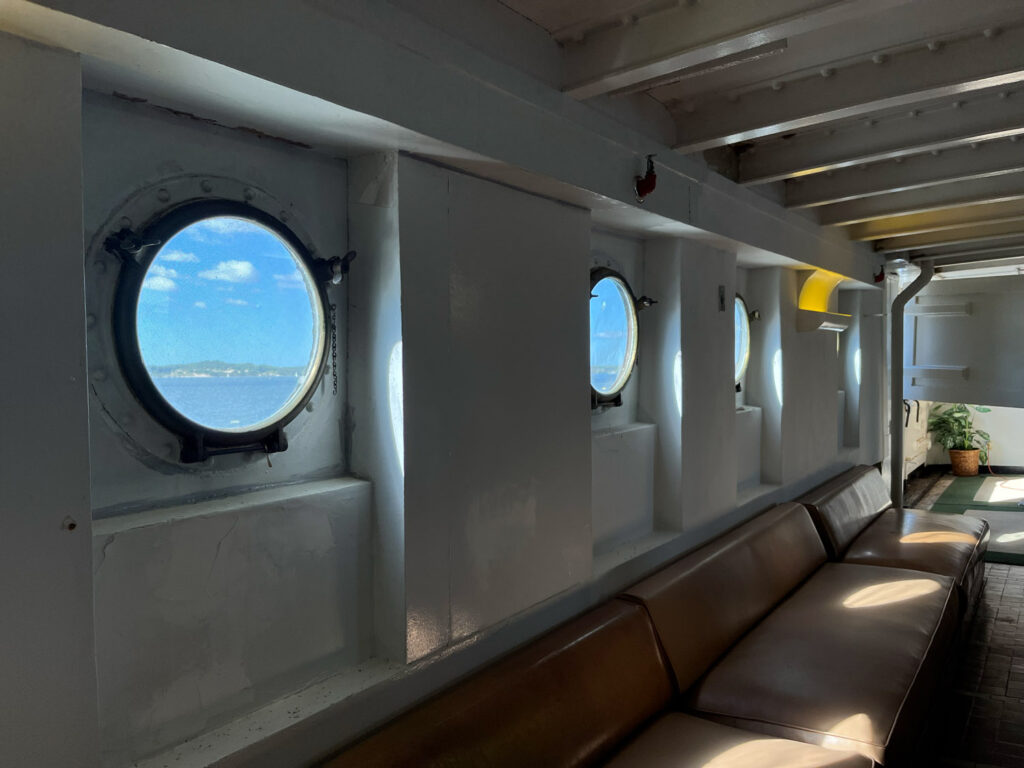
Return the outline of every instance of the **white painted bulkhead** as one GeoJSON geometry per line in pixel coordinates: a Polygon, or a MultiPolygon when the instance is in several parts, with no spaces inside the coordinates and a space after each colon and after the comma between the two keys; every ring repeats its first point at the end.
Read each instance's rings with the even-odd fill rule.
{"type": "MultiPolygon", "coordinates": [[[[2,667],[4,709],[20,713],[0,757],[15,764],[106,766],[181,764],[300,765],[366,730],[454,679],[613,593],[625,584],[776,501],[786,500],[852,463],[881,460],[882,346],[880,319],[862,319],[859,344],[863,368],[857,417],[844,421],[844,432],[859,429],[858,444],[839,446],[835,404],[842,370],[833,334],[796,332],[796,272],[749,257],[767,244],[790,259],[842,270],[856,253],[755,193],[666,173],[664,202],[652,201],[658,223],[690,189],[708,204],[674,232],[644,231],[644,220],[617,233],[580,204],[544,196],[395,152],[403,146],[310,150],[89,91],[82,95],[79,58],[4,35],[1,97],[31,104],[16,121],[0,119],[0,138],[25,148],[17,160],[4,158],[4,259],[23,268],[7,287],[8,327],[42,328],[60,344],[45,378],[4,378],[4,413],[33,413],[20,432],[40,437],[3,462],[14,535],[5,538],[4,599],[19,619],[18,638],[2,667]],[[180,173],[238,176],[291,201],[324,251],[360,253],[336,301],[344,309],[344,371],[338,397],[302,416],[288,451],[266,462],[221,456],[198,471],[162,470],[134,455],[84,383],[96,333],[86,331],[86,252],[95,229],[135,190],[180,173]],[[641,314],[640,363],[620,408],[594,415],[588,405],[586,296],[591,265],[612,262],[658,304],[641,314]],[[758,312],[744,402],[761,410],[760,429],[739,426],[734,385],[732,297],[738,285],[758,312]],[[40,260],[38,208],[65,210],[60,227],[45,226],[46,247],[61,268],[40,260]],[[37,729],[58,701],[65,739],[46,741],[37,729]],[[717,233],[715,242],[679,236],[699,224],[717,233]],[[49,80],[29,98],[22,81],[28,72],[49,80]],[[59,284],[62,313],[37,299],[59,284]],[[60,485],[46,480],[55,457],[65,469],[60,485]],[[744,237],[756,245],[730,247],[724,237],[744,237]],[[62,434],[58,457],[46,434],[62,434]],[[78,521],[74,532],[60,526],[66,515],[78,521]]],[[[588,133],[578,162],[563,153],[521,149],[519,134],[477,135],[451,117],[410,120],[404,104],[394,116],[408,126],[494,154],[519,166],[604,195],[636,154],[619,147],[609,168],[594,163],[603,116],[575,112],[549,125],[559,142],[569,147],[579,119],[588,133]]],[[[236,51],[223,54],[252,73],[292,86],[312,74],[290,60],[247,62],[236,51]]],[[[24,368],[38,365],[40,337],[21,331],[11,349],[24,368]]],[[[378,94],[345,94],[337,102],[387,114],[378,94]]],[[[183,49],[209,53],[209,46],[175,23],[167,26],[183,49]]],[[[862,318],[882,312],[879,291],[859,292],[862,318]]],[[[434,89],[453,76],[430,69],[434,89]]],[[[871,269],[847,269],[866,280],[871,269]]]]}

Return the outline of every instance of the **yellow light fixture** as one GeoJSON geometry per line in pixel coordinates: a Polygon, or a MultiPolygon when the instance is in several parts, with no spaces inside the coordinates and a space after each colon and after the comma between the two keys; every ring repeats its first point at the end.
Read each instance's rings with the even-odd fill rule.
{"type": "Polygon", "coordinates": [[[820,330],[839,332],[847,330],[852,316],[836,312],[838,301],[835,289],[847,278],[839,274],[825,270],[805,270],[800,273],[800,283],[797,316],[797,330],[802,332],[820,330]]]}

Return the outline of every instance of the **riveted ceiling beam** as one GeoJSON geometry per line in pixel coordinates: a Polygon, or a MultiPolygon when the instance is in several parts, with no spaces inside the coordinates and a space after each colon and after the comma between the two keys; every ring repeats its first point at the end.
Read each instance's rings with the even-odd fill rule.
{"type": "Polygon", "coordinates": [[[890,254],[895,253],[958,246],[968,247],[973,243],[996,241],[1000,239],[1015,240],[1024,236],[1024,221],[1015,220],[1001,223],[962,226],[951,229],[927,232],[920,234],[899,236],[874,240],[874,247],[877,252],[890,254]]]}
{"type": "Polygon", "coordinates": [[[870,60],[848,66],[825,69],[826,76],[813,75],[790,82],[778,81],[745,93],[735,101],[720,96],[712,101],[697,104],[692,114],[675,109],[678,149],[688,153],[870,115],[881,111],[912,107],[927,101],[961,96],[985,89],[1014,86],[1024,81],[1024,63],[1019,52],[1024,48],[1024,26],[999,32],[988,30],[989,37],[980,33],[931,49],[924,45],[892,56],[876,55],[870,60]]]}
{"type": "Polygon", "coordinates": [[[956,183],[898,192],[843,202],[818,208],[820,223],[826,226],[849,225],[872,220],[985,203],[1024,199],[1024,174],[1020,172],[969,180],[956,183]]]}
{"type": "Polygon", "coordinates": [[[790,37],[872,14],[909,1],[907,0],[731,0],[727,3],[716,2],[671,4],[666,10],[646,15],[627,15],[619,26],[595,31],[578,43],[567,43],[565,92],[577,99],[584,99],[619,90],[790,37]]]}
{"type": "Polygon", "coordinates": [[[955,208],[876,219],[847,227],[848,236],[853,240],[865,241],[953,229],[965,226],[994,223],[1024,221],[1024,200],[1011,200],[1009,201],[963,206],[955,208]]]}
{"type": "Polygon", "coordinates": [[[842,169],[827,173],[795,178],[785,182],[785,201],[788,208],[802,208],[826,205],[852,200],[979,178],[992,177],[1000,174],[1024,171],[1024,143],[1016,143],[1016,138],[951,149],[934,156],[929,153],[877,163],[868,166],[842,169]]]}
{"type": "Polygon", "coordinates": [[[1009,94],[1005,96],[992,94],[968,103],[955,102],[937,109],[887,117],[872,126],[848,126],[796,136],[786,141],[773,141],[741,154],[739,160],[739,182],[746,184],[756,184],[826,172],[832,170],[933,151],[940,151],[970,144],[1024,134],[1024,93],[1009,94]]]}

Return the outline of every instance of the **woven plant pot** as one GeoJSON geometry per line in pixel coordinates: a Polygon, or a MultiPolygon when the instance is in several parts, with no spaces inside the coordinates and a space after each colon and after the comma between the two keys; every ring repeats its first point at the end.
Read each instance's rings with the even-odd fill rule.
{"type": "Polygon", "coordinates": [[[952,473],[957,476],[977,476],[979,472],[979,457],[980,453],[979,449],[964,450],[950,449],[949,451],[952,469],[952,473]]]}

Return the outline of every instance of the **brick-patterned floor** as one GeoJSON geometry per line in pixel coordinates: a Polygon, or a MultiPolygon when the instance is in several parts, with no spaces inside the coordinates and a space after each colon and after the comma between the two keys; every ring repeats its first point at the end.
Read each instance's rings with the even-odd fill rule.
{"type": "Polygon", "coordinates": [[[941,765],[959,768],[1024,768],[1024,595],[1024,566],[987,564],[987,581],[983,597],[961,653],[962,662],[958,670],[954,688],[938,717],[941,765]]]}

